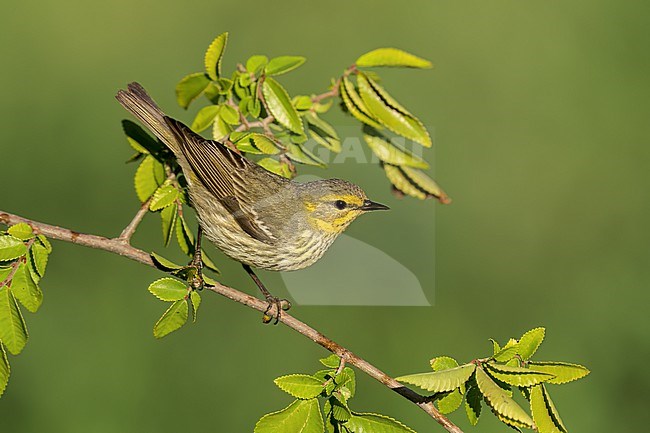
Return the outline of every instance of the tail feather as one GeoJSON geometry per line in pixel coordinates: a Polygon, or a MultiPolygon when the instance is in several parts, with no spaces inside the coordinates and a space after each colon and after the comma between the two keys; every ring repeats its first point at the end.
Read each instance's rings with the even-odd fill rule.
{"type": "Polygon", "coordinates": [[[181,151],[175,135],[165,120],[166,116],[144,89],[139,83],[133,82],[128,85],[127,90],[122,90],[118,91],[116,98],[124,108],[130,112],[145,125],[165,144],[166,144],[175,155],[181,151]]]}

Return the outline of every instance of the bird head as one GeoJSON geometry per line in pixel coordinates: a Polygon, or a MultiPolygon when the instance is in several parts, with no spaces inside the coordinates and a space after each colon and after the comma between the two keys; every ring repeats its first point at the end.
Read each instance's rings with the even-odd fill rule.
{"type": "Polygon", "coordinates": [[[314,181],[303,184],[303,200],[308,220],[312,227],[327,234],[339,234],[345,230],[349,224],[362,214],[373,210],[388,210],[387,206],[369,200],[363,190],[355,184],[338,179],[327,179],[314,181]]]}

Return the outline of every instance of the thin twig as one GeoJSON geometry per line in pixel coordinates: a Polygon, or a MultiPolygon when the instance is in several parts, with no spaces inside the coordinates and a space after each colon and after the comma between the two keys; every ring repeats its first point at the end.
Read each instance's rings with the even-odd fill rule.
{"type": "Polygon", "coordinates": [[[126,226],[117,239],[122,242],[128,244],[130,241],[137,228],[149,210],[150,203],[153,196],[144,201],[140,208],[133,218],[131,222],[126,226]]]}
{"type": "MultiPolygon", "coordinates": [[[[423,396],[406,387],[376,367],[308,325],[285,312],[279,317],[281,322],[331,352],[344,359],[346,363],[354,366],[363,372],[418,406],[435,420],[450,433],[463,433],[463,431],[437,410],[433,403],[423,396]]],[[[34,221],[12,214],[0,211],[0,224],[11,225],[23,222],[47,237],[97,249],[108,251],[125,257],[149,266],[155,267],[150,255],[146,252],[121,241],[117,238],[111,239],[100,236],[80,233],[64,228],[34,221]]],[[[263,312],[268,308],[267,302],[225,285],[219,284],[205,288],[258,311],[263,312]]]]}

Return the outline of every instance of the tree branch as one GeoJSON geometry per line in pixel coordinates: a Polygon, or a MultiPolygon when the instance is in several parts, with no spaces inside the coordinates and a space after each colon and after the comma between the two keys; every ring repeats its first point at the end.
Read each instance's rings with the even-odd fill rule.
{"type": "Polygon", "coordinates": [[[127,225],[118,238],[120,240],[124,243],[128,244],[140,223],[149,210],[150,201],[153,196],[143,202],[140,208],[133,218],[131,222],[127,225]]]}
{"type": "MultiPolygon", "coordinates": [[[[436,409],[433,403],[425,396],[419,394],[403,385],[373,365],[303,322],[283,311],[279,321],[327,350],[341,357],[345,363],[352,365],[418,406],[435,420],[450,433],[463,433],[461,429],[454,424],[436,409]]],[[[92,248],[111,252],[149,266],[156,267],[148,253],[130,245],[123,235],[116,238],[108,238],[96,235],[79,233],[68,229],[31,220],[12,214],[0,210],[0,224],[11,225],[23,222],[29,224],[35,232],[50,238],[64,241],[92,248]]],[[[205,288],[241,304],[264,313],[267,308],[267,302],[225,285],[219,284],[205,288]]],[[[127,229],[138,219],[142,219],[139,212],[127,229]]]]}

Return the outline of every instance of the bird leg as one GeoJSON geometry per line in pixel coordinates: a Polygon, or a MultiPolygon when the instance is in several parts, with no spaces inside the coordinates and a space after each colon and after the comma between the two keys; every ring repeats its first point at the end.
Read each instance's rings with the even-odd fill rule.
{"type": "Polygon", "coordinates": [[[259,288],[268,303],[266,310],[264,311],[263,322],[268,323],[275,318],[274,324],[278,323],[280,319],[282,311],[288,311],[291,307],[291,303],[286,299],[281,299],[274,296],[269,292],[259,278],[248,265],[242,264],[243,267],[259,288]],[[276,310],[270,315],[268,314],[274,305],[276,310]]]}
{"type": "Polygon", "coordinates": [[[190,263],[190,267],[195,269],[195,274],[192,279],[191,284],[194,290],[202,290],[204,286],[204,282],[202,272],[203,265],[201,251],[201,247],[202,229],[200,225],[199,225],[197,233],[197,240],[195,244],[195,249],[193,258],[190,263]]]}

